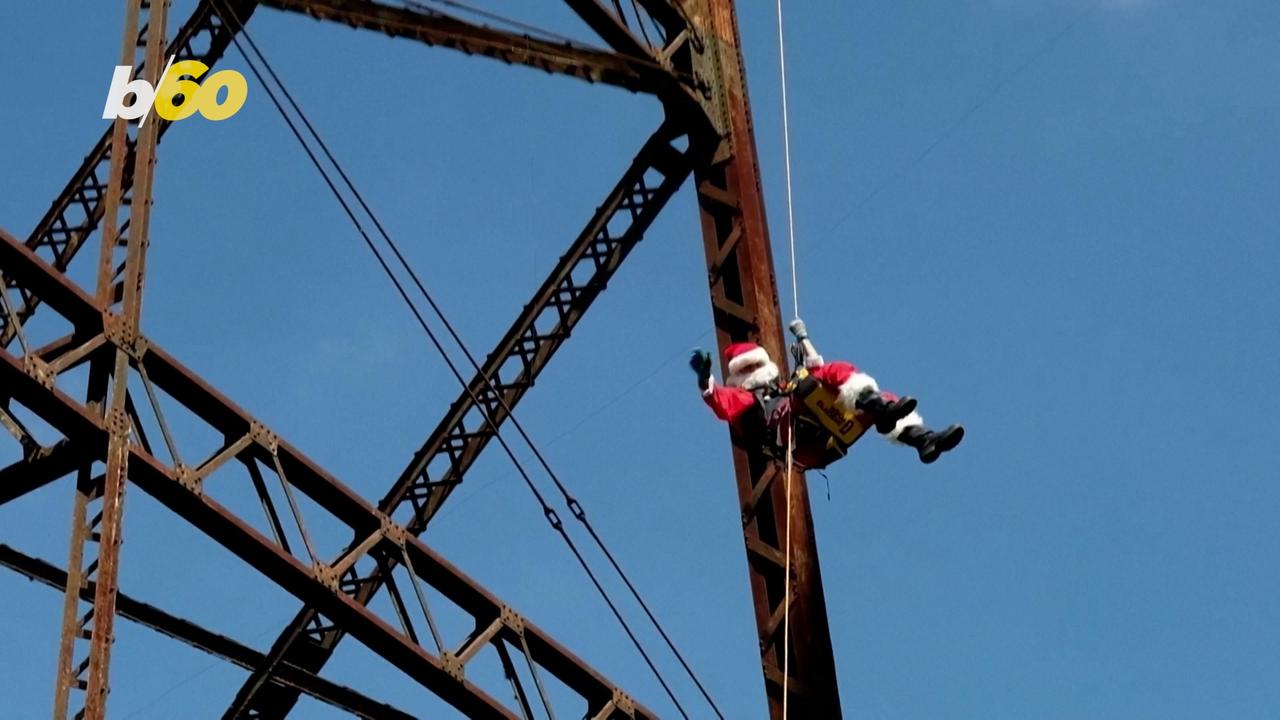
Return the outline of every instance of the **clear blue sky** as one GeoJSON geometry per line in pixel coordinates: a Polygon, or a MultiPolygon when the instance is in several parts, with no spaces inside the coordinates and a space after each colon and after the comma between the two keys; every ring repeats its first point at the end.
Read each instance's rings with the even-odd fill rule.
{"type": "MultiPolygon", "coordinates": [[[[880,3],[825,1],[790,5],[788,38],[802,310],[824,353],[858,362],[889,387],[919,396],[927,420],[965,422],[970,434],[958,451],[932,467],[871,437],[830,473],[830,497],[814,475],[814,508],[846,717],[866,718],[1270,718],[1280,715],[1280,556],[1277,398],[1280,133],[1280,5],[1266,0],[1066,0],[880,3]]],[[[458,391],[252,79],[248,105],[228,122],[183,121],[160,148],[144,330],[366,497],[378,499],[458,391]]],[[[249,27],[477,352],[490,348],[661,117],[652,99],[262,9],[249,27]]],[[[683,357],[711,328],[696,210],[685,187],[518,410],[732,718],[766,717],[726,433],[699,402],[683,357]]],[[[118,50],[122,3],[10,3],[1,11],[0,226],[24,238],[106,125],[98,116],[118,50]]],[[[675,715],[503,458],[488,452],[426,536],[442,552],[664,715],[675,715]]],[[[122,589],[265,649],[297,604],[136,489],[128,497],[122,589]]],[[[112,718],[217,718],[245,673],[123,622],[113,662],[112,718]]],[[[6,718],[45,717],[51,700],[61,600],[55,592],[0,573],[0,666],[6,718]]],[[[774,238],[783,238],[781,142],[772,2],[739,9],[774,238]]],[[[65,481],[0,509],[0,540],[64,564],[72,488],[65,481]]],[[[420,688],[349,640],[325,674],[423,714],[437,707],[420,688]]],[[[587,39],[590,35],[556,2],[489,6],[587,39]]],[[[325,707],[304,701],[299,718],[339,717],[325,707]]],[[[667,662],[689,707],[702,710],[667,662]]],[[[195,3],[176,2],[175,24],[195,3]]],[[[234,52],[224,66],[248,70],[234,52]]]]}

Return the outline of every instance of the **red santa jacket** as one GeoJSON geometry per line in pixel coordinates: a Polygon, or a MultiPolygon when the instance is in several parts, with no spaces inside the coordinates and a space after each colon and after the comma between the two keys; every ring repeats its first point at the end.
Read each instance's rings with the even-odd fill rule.
{"type": "MultiPolygon", "coordinates": [[[[741,388],[713,384],[703,392],[703,399],[717,417],[734,425],[757,403],[754,393],[741,388]]],[[[859,370],[852,363],[837,361],[808,369],[811,376],[833,391],[838,391],[839,387],[859,370]]]]}
{"type": "MultiPolygon", "coordinates": [[[[762,413],[750,413],[759,404],[755,393],[741,388],[717,386],[713,383],[703,394],[704,400],[717,417],[728,422],[735,431],[746,437],[752,437],[775,443],[780,446],[787,441],[780,427],[789,423],[790,411],[789,402],[774,408],[769,418],[762,413]],[[751,427],[752,423],[761,423],[760,427],[751,427]]],[[[831,391],[836,392],[858,372],[858,368],[849,362],[837,361],[808,368],[809,374],[831,391]]],[[[828,461],[825,441],[819,442],[815,437],[813,443],[801,441],[794,449],[794,461],[801,467],[820,467],[828,461]]],[[[888,393],[882,393],[892,400],[888,393]]]]}

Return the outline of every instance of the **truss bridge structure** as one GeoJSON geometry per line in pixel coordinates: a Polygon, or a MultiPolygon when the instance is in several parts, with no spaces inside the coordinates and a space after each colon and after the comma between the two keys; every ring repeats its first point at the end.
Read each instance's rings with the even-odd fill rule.
{"type": "MultiPolygon", "coordinates": [[[[303,694],[364,718],[409,718],[411,714],[321,676],[340,642],[356,640],[468,718],[655,718],[653,710],[587,662],[434,550],[428,541],[432,520],[460,485],[673,196],[687,186],[696,198],[718,346],[755,340],[781,359],[786,353],[733,0],[562,0],[599,37],[601,49],[521,34],[419,4],[376,0],[201,0],[190,18],[170,17],[168,0],[119,0],[125,7],[120,59],[154,85],[168,58],[201,61],[215,71],[242,30],[263,13],[282,13],[421,43],[440,53],[453,52],[630,91],[659,102],[664,115],[539,287],[479,365],[479,371],[406,457],[402,471],[378,499],[366,499],[148,337],[139,321],[146,280],[155,163],[172,123],[116,120],[89,150],[36,227],[24,236],[0,229],[0,420],[19,459],[0,470],[0,504],[16,503],[49,483],[74,484],[74,504],[48,527],[70,527],[70,552],[63,565],[0,542],[0,566],[60,590],[63,605],[53,717],[108,718],[114,628],[118,622],[137,623],[250,671],[223,718],[287,718],[303,694]],[[132,493],[149,496],[304,605],[268,647],[252,648],[127,593],[118,580],[129,550],[120,533],[132,493]],[[261,515],[249,519],[220,500],[211,473],[237,467],[260,501],[261,515]],[[323,557],[311,540],[301,498],[348,534],[342,552],[323,557]],[[179,412],[223,441],[213,454],[196,455],[170,432],[171,414],[179,412]],[[469,632],[451,637],[436,624],[426,589],[468,619],[469,632]],[[482,656],[497,660],[503,680],[493,684],[468,669],[482,656]],[[97,268],[91,284],[77,284],[68,273],[73,264],[97,268]],[[55,443],[37,441],[31,417],[60,435],[55,443]],[[390,615],[373,608],[377,595],[389,599],[390,615]],[[572,694],[545,692],[550,677],[572,694]]],[[[842,714],[804,477],[794,475],[790,508],[784,500],[784,469],[736,445],[730,471],[710,482],[736,482],[763,680],[772,718],[783,718],[783,687],[792,717],[837,718],[842,714]],[[790,588],[786,582],[783,530],[791,514],[790,588]]]]}

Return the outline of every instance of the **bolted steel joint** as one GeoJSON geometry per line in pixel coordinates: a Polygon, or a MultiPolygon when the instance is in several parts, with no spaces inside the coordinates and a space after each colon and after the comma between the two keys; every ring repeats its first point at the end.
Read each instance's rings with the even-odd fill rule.
{"type": "Polygon", "coordinates": [[[408,533],[389,516],[384,514],[380,514],[380,530],[382,534],[387,540],[400,547],[404,547],[407,542],[408,533]]]}
{"type": "Polygon", "coordinates": [[[278,436],[272,431],[260,422],[255,420],[251,422],[249,433],[250,436],[255,443],[264,448],[274,455],[277,451],[278,447],[278,436]]]}
{"type": "Polygon", "coordinates": [[[461,681],[465,679],[465,664],[453,653],[449,651],[444,651],[441,655],[440,659],[444,670],[452,677],[456,680],[461,681]]]}
{"type": "Polygon", "coordinates": [[[618,711],[628,717],[635,718],[635,707],[634,700],[628,695],[618,688],[614,688],[612,701],[618,711]]]}
{"type": "Polygon", "coordinates": [[[56,373],[53,372],[49,365],[39,358],[31,355],[24,356],[24,372],[29,376],[36,380],[46,389],[53,389],[56,379],[56,373]]]}
{"type": "Polygon", "coordinates": [[[313,569],[313,577],[324,585],[331,591],[336,594],[339,592],[339,584],[340,578],[338,573],[332,566],[322,563],[313,569]]]}
{"type": "Polygon", "coordinates": [[[106,428],[111,435],[127,436],[131,428],[131,424],[128,416],[124,409],[120,408],[111,408],[106,417],[106,428]]]}
{"type": "Polygon", "coordinates": [[[183,464],[179,463],[175,468],[176,479],[181,486],[191,492],[198,495],[202,494],[203,478],[193,469],[183,464]]]}
{"type": "Polygon", "coordinates": [[[137,360],[141,357],[138,328],[129,318],[104,311],[104,336],[106,340],[122,350],[133,359],[137,360]]]}
{"type": "Polygon", "coordinates": [[[513,609],[506,605],[502,605],[500,612],[500,620],[506,627],[510,629],[518,635],[523,635],[525,626],[523,617],[513,609]]]}

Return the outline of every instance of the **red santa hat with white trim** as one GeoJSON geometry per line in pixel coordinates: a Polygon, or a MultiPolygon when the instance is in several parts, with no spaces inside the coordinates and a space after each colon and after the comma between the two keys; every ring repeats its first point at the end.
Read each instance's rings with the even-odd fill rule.
{"type": "Polygon", "coordinates": [[[745,367],[758,363],[766,363],[772,361],[767,352],[760,344],[748,342],[730,344],[724,351],[728,375],[738,375],[745,367]]]}

